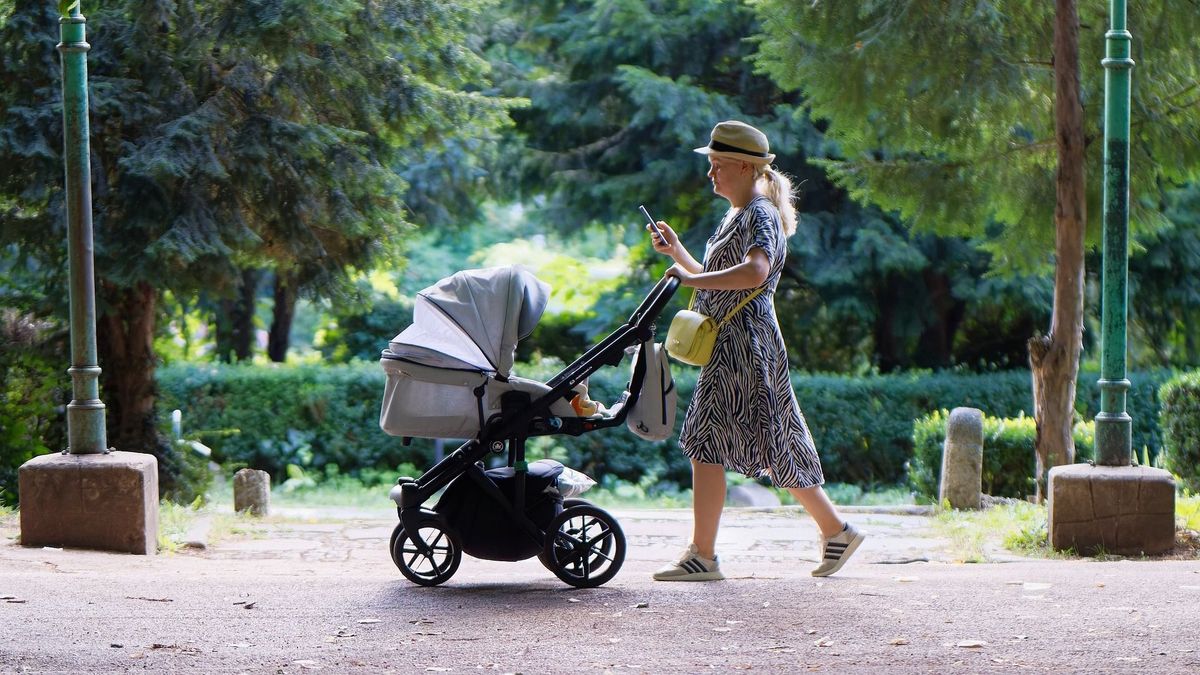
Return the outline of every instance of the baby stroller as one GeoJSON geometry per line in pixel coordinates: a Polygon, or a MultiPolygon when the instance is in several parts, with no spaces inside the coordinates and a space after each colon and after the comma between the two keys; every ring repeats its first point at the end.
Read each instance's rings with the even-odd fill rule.
{"type": "Polygon", "coordinates": [[[537,556],[544,566],[569,585],[584,588],[601,586],[615,576],[625,557],[625,538],[617,521],[606,511],[582,499],[564,499],[557,485],[563,466],[551,460],[525,461],[525,441],[531,437],[558,434],[578,435],[634,422],[629,413],[645,398],[637,417],[663,387],[642,398],[645,381],[670,380],[663,358],[660,377],[654,323],[678,287],[677,277],[663,277],[626,322],[545,383],[511,375],[517,341],[531,333],[545,308],[550,288],[525,269],[513,266],[459,272],[418,293],[413,324],[392,340],[380,359],[388,378],[379,422],[382,430],[393,436],[468,440],[418,478],[401,477],[390,492],[400,518],[389,543],[393,560],[406,579],[423,586],[441,585],[455,574],[464,552],[480,559],[515,561],[537,556]],[[603,366],[618,366],[630,347],[638,348],[626,390],[612,408],[601,414],[582,415],[570,404],[578,386],[603,366]],[[485,470],[483,461],[490,453],[507,453],[506,466],[485,470]],[[446,489],[432,509],[423,505],[441,489],[446,489]]]}

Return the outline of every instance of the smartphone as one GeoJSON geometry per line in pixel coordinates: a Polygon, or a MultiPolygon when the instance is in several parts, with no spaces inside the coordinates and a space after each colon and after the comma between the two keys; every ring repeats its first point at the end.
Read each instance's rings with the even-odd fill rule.
{"type": "Polygon", "coordinates": [[[643,205],[639,205],[639,209],[647,220],[654,235],[661,241],[665,242],[665,240],[660,229],[657,225],[656,221],[652,218],[647,209],[643,205]]]}

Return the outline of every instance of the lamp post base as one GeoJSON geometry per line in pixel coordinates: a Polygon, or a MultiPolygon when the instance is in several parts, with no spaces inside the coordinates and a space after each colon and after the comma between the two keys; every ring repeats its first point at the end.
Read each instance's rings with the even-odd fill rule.
{"type": "Polygon", "coordinates": [[[1092,555],[1102,552],[1124,555],[1159,554],[1172,550],[1175,542],[1175,485],[1171,474],[1165,470],[1136,466],[1115,467],[1075,464],[1055,467],[1049,472],[1048,523],[1050,546],[1059,551],[1074,549],[1079,555],[1092,555]]]}
{"type": "Polygon", "coordinates": [[[118,551],[152,556],[157,550],[159,496],[156,458],[150,454],[114,451],[106,454],[51,454],[33,458],[19,468],[21,544],[28,546],[53,546],[118,551]]]}

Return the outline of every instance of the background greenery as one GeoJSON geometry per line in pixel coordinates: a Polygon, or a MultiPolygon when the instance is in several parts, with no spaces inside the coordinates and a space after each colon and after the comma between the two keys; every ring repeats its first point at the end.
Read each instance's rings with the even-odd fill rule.
{"type": "MultiPolygon", "coordinates": [[[[810,3],[703,0],[342,0],[319,3],[297,0],[122,0],[82,5],[88,19],[93,189],[103,395],[114,445],[159,454],[163,489],[182,499],[195,492],[195,463],[172,442],[164,415],[180,407],[188,436],[212,445],[225,463],[262,466],[281,478],[289,466],[351,473],[430,463],[433,443],[399,444],[375,424],[383,377],[372,359],[409,321],[415,292],[458,269],[521,262],[554,286],[552,304],[517,356],[532,377],[547,375],[622,322],[667,264],[648,247],[636,205],[670,222],[697,256],[726,204],[712,194],[698,155],[715,121],[737,117],[766,130],[782,167],[800,186],[800,221],[775,301],[797,388],[830,478],[866,486],[902,483],[913,454],[913,420],[940,409],[969,404],[1006,419],[1030,408],[1027,339],[1048,324],[1052,285],[1044,246],[1052,201],[1043,145],[1048,78],[1045,7],[1023,3],[958,5],[928,31],[929,2],[810,3]],[[902,58],[934,43],[946,59],[902,58]],[[931,148],[920,128],[947,135],[931,148]],[[1017,143],[1020,162],[994,144],[1017,143]],[[956,20],[967,28],[937,43],[956,20]],[[891,16],[894,30],[872,31],[891,16]]],[[[0,500],[15,500],[14,469],[31,456],[63,449],[68,367],[58,25],[52,2],[15,0],[0,5],[0,500]]],[[[1130,12],[1135,49],[1135,230],[1130,259],[1130,404],[1137,452],[1159,453],[1172,411],[1159,415],[1158,386],[1200,361],[1200,187],[1194,182],[1200,138],[1195,11],[1154,1],[1130,12]]],[[[686,465],[672,443],[652,445],[612,433],[546,441],[540,449],[615,481],[686,483],[686,465]]],[[[1098,410],[1098,255],[1087,257],[1084,358],[1076,408],[1083,421],[1098,410]]],[[[1098,122],[1102,9],[1088,6],[1083,50],[1089,125],[1098,122]]],[[[595,389],[613,394],[625,375],[597,374],[595,389]]],[[[1089,185],[1099,186],[1098,142],[1090,143],[1089,185]]],[[[677,367],[684,402],[694,374],[677,367]]]]}

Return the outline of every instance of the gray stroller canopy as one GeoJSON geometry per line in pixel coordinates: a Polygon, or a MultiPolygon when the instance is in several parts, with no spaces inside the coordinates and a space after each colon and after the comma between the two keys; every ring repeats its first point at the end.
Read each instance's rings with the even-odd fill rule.
{"type": "Polygon", "coordinates": [[[428,366],[452,368],[469,368],[493,372],[506,379],[510,374],[517,342],[531,333],[544,312],[551,288],[520,265],[460,271],[419,292],[415,302],[413,323],[390,342],[390,351],[428,366]]]}

